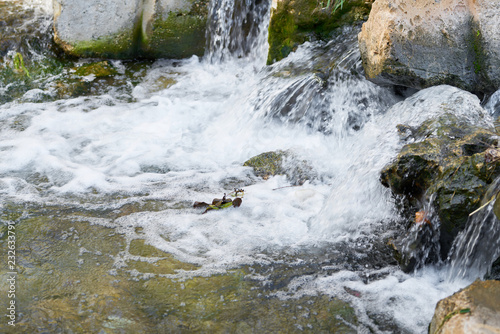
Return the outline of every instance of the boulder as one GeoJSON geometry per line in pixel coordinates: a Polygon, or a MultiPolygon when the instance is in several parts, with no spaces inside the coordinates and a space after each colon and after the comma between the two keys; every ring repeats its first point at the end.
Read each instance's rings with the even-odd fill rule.
{"type": "Polygon", "coordinates": [[[498,158],[493,153],[497,151],[498,137],[492,124],[488,120],[488,116],[479,104],[479,100],[472,94],[447,86],[441,86],[422,91],[393,107],[418,112],[422,106],[430,110],[429,118],[416,126],[398,125],[400,138],[406,143],[395,160],[384,168],[381,173],[381,182],[392,190],[393,194],[402,200],[403,211],[410,222],[408,235],[402,237],[395,245],[400,253],[403,269],[410,271],[417,265],[426,263],[429,252],[429,246],[423,245],[422,240],[429,241],[435,240],[439,245],[441,258],[445,260],[457,234],[465,228],[470,213],[479,208],[489,185],[500,175],[500,150],[498,158]],[[415,213],[423,210],[432,225],[432,231],[424,224],[417,227],[415,213]],[[423,99],[430,90],[441,93],[437,95],[441,100],[437,105],[423,99]],[[423,236],[431,232],[432,236],[423,236]],[[442,87],[449,87],[442,92],[442,87]]]}
{"type": "Polygon", "coordinates": [[[491,93],[500,87],[499,62],[499,26],[497,18],[500,14],[500,4],[496,1],[487,1],[445,0],[441,1],[427,0],[419,0],[415,1],[403,0],[390,1],[386,0],[378,0],[374,4],[369,18],[358,37],[363,64],[368,79],[380,84],[395,84],[419,89],[440,84],[448,84],[477,93],[491,93]]]}
{"type": "Polygon", "coordinates": [[[55,41],[68,53],[76,56],[87,57],[128,58],[140,57],[157,58],[157,57],[180,58],[203,54],[205,45],[205,29],[208,12],[207,8],[208,0],[136,0],[130,1],[104,0],[91,0],[87,1],[73,0],[54,0],[54,19],[55,41]]]}
{"type": "Polygon", "coordinates": [[[500,281],[477,281],[453,295],[438,302],[433,319],[429,327],[429,334],[442,334],[451,333],[456,334],[465,333],[469,334],[482,333],[500,333],[500,281]]]}

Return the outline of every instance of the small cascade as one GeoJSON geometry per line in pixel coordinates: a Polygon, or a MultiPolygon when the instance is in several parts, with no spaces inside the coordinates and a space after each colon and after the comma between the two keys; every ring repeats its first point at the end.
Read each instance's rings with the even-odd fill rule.
{"type": "MultiPolygon", "coordinates": [[[[380,87],[364,79],[357,42],[360,25],[342,29],[329,43],[307,42],[278,63],[265,67],[270,0],[211,0],[207,50],[202,63],[196,57],[180,60],[158,60],[153,63],[110,61],[118,73],[115,78],[73,77],[73,68],[92,60],[81,60],[35,82],[20,76],[29,93],[15,101],[11,82],[0,89],[0,195],[19,206],[34,223],[52,225],[47,213],[50,209],[65,219],[55,223],[76,229],[98,241],[86,248],[82,246],[65,270],[71,271],[77,258],[87,274],[103,267],[114,279],[137,284],[160,277],[183,281],[189,278],[218,279],[229,272],[250,273],[243,279],[238,278],[236,285],[254,280],[262,284],[256,292],[270,300],[276,297],[293,300],[301,294],[333,300],[345,299],[351,303],[359,320],[358,332],[425,332],[437,300],[464,286],[446,282],[425,263],[440,261],[438,225],[430,204],[421,205],[424,216],[400,242],[414,268],[425,267],[409,276],[399,270],[386,243],[398,236],[400,218],[389,190],[380,184],[380,172],[405,144],[396,129],[397,124],[413,126],[447,111],[435,107],[437,103],[458,92],[442,86],[441,91],[423,92],[396,105],[402,98],[389,88],[380,87]],[[282,174],[259,179],[249,167],[242,167],[245,160],[262,153],[277,150],[293,152],[314,177],[298,187],[282,174]],[[236,187],[246,190],[242,207],[203,214],[192,207],[193,201],[208,201],[236,187]],[[50,93],[70,78],[76,87],[113,86],[114,90],[88,90],[93,94],[55,95],[53,100],[30,100],[25,97],[44,90],[50,93]],[[143,246],[170,254],[179,270],[155,271],[168,260],[142,254],[143,246]],[[109,241],[125,235],[125,248],[115,255],[109,241]],[[90,251],[112,260],[108,263],[91,262],[90,251]],[[106,228],[102,238],[93,236],[94,228],[106,228]],[[22,208],[28,202],[36,203],[41,209],[22,208]]],[[[471,227],[457,243],[457,260],[451,260],[460,273],[472,270],[484,272],[499,253],[500,225],[490,204],[472,217],[471,227]]],[[[38,42],[36,37],[20,39],[19,50],[27,61],[37,60],[36,43],[51,42],[50,20],[40,20],[38,29],[46,38],[38,42]]],[[[79,239],[62,235],[45,249],[56,250],[67,241],[72,250],[79,239]]],[[[460,116],[479,124],[485,119],[458,107],[460,116]]],[[[48,5],[52,0],[24,0],[28,3],[48,5]]],[[[172,306],[176,314],[189,314],[183,307],[172,306]]],[[[28,31],[31,23],[22,24],[10,26],[28,31]]],[[[491,106],[497,110],[499,99],[492,99],[491,106]]],[[[11,210],[0,202],[1,213],[11,210]]],[[[232,283],[221,280],[229,292],[232,283]]],[[[196,300],[196,309],[205,305],[196,300]]],[[[36,264],[35,270],[46,272],[36,264]]]]}
{"type": "Polygon", "coordinates": [[[484,107],[495,119],[499,117],[500,115],[500,90],[498,90],[489,98],[484,107]]]}
{"type": "Polygon", "coordinates": [[[205,54],[205,58],[211,62],[216,63],[234,58],[250,57],[259,59],[265,56],[266,52],[261,52],[263,48],[267,49],[267,25],[269,21],[270,11],[270,1],[262,0],[212,0],[209,9],[209,15],[207,31],[207,45],[205,54]]]}
{"type": "Polygon", "coordinates": [[[402,256],[401,266],[404,271],[411,272],[422,268],[427,264],[440,262],[440,249],[439,236],[440,238],[439,220],[431,204],[433,201],[432,195],[422,209],[415,214],[415,219],[407,233],[399,242],[402,256]]]}
{"type": "Polygon", "coordinates": [[[470,216],[467,223],[467,228],[456,238],[449,257],[450,265],[449,279],[452,280],[465,278],[470,279],[481,278],[488,274],[494,261],[500,256],[500,222],[494,212],[495,200],[491,200],[498,192],[500,185],[500,179],[497,179],[490,187],[485,197],[486,202],[481,209],[470,216]]]}
{"type": "Polygon", "coordinates": [[[334,134],[339,137],[343,137],[354,131],[358,131],[374,116],[382,113],[399,100],[392,93],[365,80],[359,51],[357,47],[357,36],[362,26],[344,27],[329,43],[317,42],[305,43],[285,59],[273,65],[269,68],[267,76],[262,81],[262,87],[253,98],[257,115],[268,120],[278,120],[283,123],[293,125],[298,124],[325,134],[334,134]]]}

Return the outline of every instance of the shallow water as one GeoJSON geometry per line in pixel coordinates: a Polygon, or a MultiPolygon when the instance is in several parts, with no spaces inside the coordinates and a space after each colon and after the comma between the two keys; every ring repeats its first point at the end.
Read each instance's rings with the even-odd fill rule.
{"type": "MultiPolygon", "coordinates": [[[[180,61],[159,60],[148,66],[138,82],[125,81],[126,90],[110,89],[106,94],[75,97],[49,102],[27,102],[30,96],[42,93],[51,94],[50,88],[28,91],[24,98],[0,105],[0,191],[3,209],[12,204],[34,203],[43,206],[75,207],[97,213],[80,220],[99,226],[108,227],[125,236],[128,243],[140,236],[148,244],[193,267],[161,275],[172,280],[212,276],[240,268],[254,268],[249,277],[262,283],[261,288],[272,286],[268,294],[284,299],[318,295],[334,296],[349,302],[354,308],[359,321],[356,331],[425,333],[437,301],[471,282],[458,280],[451,284],[446,281],[446,270],[428,267],[412,275],[403,274],[391,261],[375,261],[380,247],[399,230],[398,215],[389,190],[380,185],[379,173],[402,145],[396,131],[396,124],[416,125],[430,115],[424,104],[418,116],[403,107],[390,108],[403,98],[363,79],[357,55],[348,50],[333,67],[320,65],[311,69],[311,61],[322,51],[328,60],[334,46],[308,42],[286,59],[272,66],[265,66],[266,50],[265,33],[260,33],[260,42],[253,48],[259,52],[243,57],[239,47],[237,57],[227,59],[230,52],[223,52],[223,62],[196,57],[180,61]],[[315,176],[302,185],[292,187],[286,176],[275,176],[265,180],[255,177],[251,168],[241,166],[246,160],[260,153],[275,150],[291,150],[312,167],[315,176]],[[210,201],[236,188],[244,188],[243,206],[204,214],[191,206],[194,201],[210,201]],[[271,269],[280,266],[303,268],[280,284],[271,269]],[[123,212],[124,206],[155,202],[162,203],[157,207],[123,212]],[[161,77],[170,79],[167,89],[157,86],[161,77]]],[[[110,255],[115,269],[125,268],[134,258],[126,252],[110,255]]],[[[345,30],[342,40],[353,42],[357,33],[345,30]]],[[[112,65],[124,74],[127,64],[115,60],[112,65]]],[[[134,271],[135,277],[147,279],[148,271],[134,271]]],[[[423,95],[422,100],[437,98],[423,95]]]]}

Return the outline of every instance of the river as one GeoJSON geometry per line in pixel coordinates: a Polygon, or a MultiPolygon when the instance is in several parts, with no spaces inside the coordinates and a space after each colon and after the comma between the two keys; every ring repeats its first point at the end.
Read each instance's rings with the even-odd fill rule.
{"type": "MultiPolygon", "coordinates": [[[[58,99],[46,78],[42,87],[29,90],[22,97],[0,104],[0,192],[4,209],[9,205],[33,205],[43,207],[70,207],[95,212],[112,212],[133,203],[162,203],[160,208],[111,217],[105,214],[84,218],[86,224],[111,228],[125,236],[128,244],[139,236],[148,244],[195,268],[162,275],[169,279],[189,279],[223,274],[239,268],[253,268],[248,278],[259,282],[263,294],[285,301],[305,296],[332,296],[347,302],[354,308],[358,323],[348,325],[358,332],[380,332],[425,333],[438,301],[470,283],[466,280],[447,281],[447,268],[428,266],[412,274],[404,274],[383,252],[384,243],[402,229],[391,192],[379,182],[380,170],[393,159],[402,145],[397,136],[396,125],[417,123],[427,115],[416,116],[404,111],[396,112],[391,107],[405,98],[391,89],[379,87],[364,79],[356,46],[357,28],[346,28],[337,40],[328,44],[306,43],[285,59],[271,66],[266,65],[268,16],[260,24],[256,40],[236,52],[214,47],[206,56],[179,60],[158,60],[140,68],[141,74],[135,82],[128,79],[97,94],[58,99]],[[251,168],[242,166],[246,160],[261,153],[278,150],[288,151],[310,168],[306,182],[298,186],[285,176],[274,176],[264,180],[255,176],[251,168]],[[242,206],[203,214],[192,206],[193,201],[208,201],[230,192],[235,188],[244,188],[242,206]],[[337,59],[334,69],[317,71],[319,59],[337,59]],[[280,271],[283,267],[299,268],[282,283],[280,271]]],[[[138,258],[126,252],[108,255],[113,259],[113,270],[119,270],[138,258]]],[[[130,70],[126,61],[109,61],[120,74],[130,70]]],[[[148,270],[126,274],[146,281],[148,270]]],[[[35,4],[50,16],[50,1],[35,4]]]]}

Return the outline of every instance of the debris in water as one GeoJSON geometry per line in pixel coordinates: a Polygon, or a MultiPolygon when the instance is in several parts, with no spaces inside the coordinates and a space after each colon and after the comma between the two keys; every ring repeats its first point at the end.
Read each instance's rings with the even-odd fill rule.
{"type": "Polygon", "coordinates": [[[432,226],[431,222],[430,221],[427,217],[427,212],[426,212],[422,210],[417,212],[416,211],[415,218],[415,223],[418,224],[423,224],[425,223],[432,226]]]}
{"type": "Polygon", "coordinates": [[[193,205],[194,208],[205,208],[205,211],[201,214],[204,214],[209,211],[223,209],[231,207],[237,207],[241,206],[242,198],[244,194],[244,190],[235,188],[233,192],[228,195],[232,197],[237,197],[233,200],[229,198],[226,198],[226,194],[225,192],[222,199],[216,198],[213,199],[212,204],[209,204],[205,202],[201,202],[195,201],[193,205]]]}

